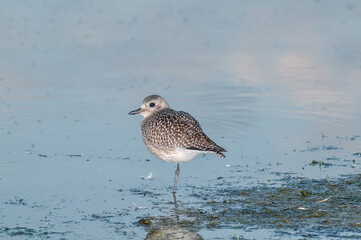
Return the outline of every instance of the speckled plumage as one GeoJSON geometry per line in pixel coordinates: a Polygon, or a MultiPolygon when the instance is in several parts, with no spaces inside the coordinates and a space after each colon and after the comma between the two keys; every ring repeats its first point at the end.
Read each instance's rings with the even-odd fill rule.
{"type": "Polygon", "coordinates": [[[179,173],[179,163],[188,161],[192,159],[200,153],[214,153],[222,157],[226,156],[221,152],[226,152],[226,150],[215,143],[208,137],[203,132],[198,121],[189,114],[185,112],[171,109],[165,99],[157,95],[150,95],[144,99],[141,108],[135,110],[130,112],[129,115],[140,114],[144,117],[140,125],[143,140],[148,150],[160,159],[169,162],[177,162],[177,168],[174,187],[173,191],[175,192],[176,185],[179,173]]]}
{"type": "Polygon", "coordinates": [[[225,150],[217,145],[209,138],[204,134],[197,120],[187,113],[182,111],[176,111],[169,108],[165,108],[144,119],[141,123],[141,130],[144,143],[153,154],[157,156],[156,151],[169,151],[173,150],[178,151],[184,150],[196,153],[205,152],[213,152],[223,157],[225,157],[223,153],[225,150]]]}

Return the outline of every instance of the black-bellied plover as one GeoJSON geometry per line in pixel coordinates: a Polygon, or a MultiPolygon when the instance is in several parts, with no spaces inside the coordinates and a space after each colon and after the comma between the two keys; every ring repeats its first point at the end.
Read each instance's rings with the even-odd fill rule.
{"type": "Polygon", "coordinates": [[[226,156],[221,152],[226,152],[226,150],[215,143],[203,132],[197,120],[187,113],[182,111],[176,111],[170,108],[165,99],[157,95],[150,95],[144,99],[141,108],[129,112],[129,115],[140,114],[144,117],[140,125],[143,140],[148,150],[158,158],[167,162],[173,162],[177,163],[177,168],[175,172],[175,177],[173,191],[175,194],[180,169],[179,164],[190,160],[200,153],[214,153],[224,158],[226,156]]]}

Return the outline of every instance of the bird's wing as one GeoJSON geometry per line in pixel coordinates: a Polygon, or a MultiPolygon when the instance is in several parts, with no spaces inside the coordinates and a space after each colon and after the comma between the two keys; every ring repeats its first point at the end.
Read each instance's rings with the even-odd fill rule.
{"type": "Polygon", "coordinates": [[[198,121],[189,114],[182,111],[178,111],[170,110],[157,116],[157,121],[152,121],[148,130],[146,131],[151,131],[144,135],[148,136],[145,140],[155,146],[162,148],[180,148],[192,150],[214,152],[221,156],[220,152],[225,152],[225,150],[214,143],[209,137],[204,134],[198,121]]]}

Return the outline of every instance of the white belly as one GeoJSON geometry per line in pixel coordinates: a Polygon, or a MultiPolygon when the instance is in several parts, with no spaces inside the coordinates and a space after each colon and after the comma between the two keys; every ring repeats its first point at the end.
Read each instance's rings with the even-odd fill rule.
{"type": "Polygon", "coordinates": [[[155,156],[164,161],[169,162],[174,162],[179,163],[186,162],[191,160],[200,153],[202,153],[200,151],[190,150],[178,148],[176,149],[172,149],[158,148],[148,147],[149,151],[155,155],[155,156]]]}

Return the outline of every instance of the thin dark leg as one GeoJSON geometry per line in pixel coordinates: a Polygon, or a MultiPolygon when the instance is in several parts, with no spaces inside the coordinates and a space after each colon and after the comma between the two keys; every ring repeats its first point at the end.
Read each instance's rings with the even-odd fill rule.
{"type": "Polygon", "coordinates": [[[174,184],[173,193],[177,192],[176,191],[176,187],[178,179],[178,178],[180,171],[180,167],[178,162],[177,164],[177,168],[175,172],[175,177],[174,184]]]}
{"type": "Polygon", "coordinates": [[[176,195],[174,191],[173,193],[173,196],[174,204],[177,205],[176,195]]]}

